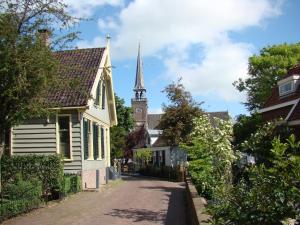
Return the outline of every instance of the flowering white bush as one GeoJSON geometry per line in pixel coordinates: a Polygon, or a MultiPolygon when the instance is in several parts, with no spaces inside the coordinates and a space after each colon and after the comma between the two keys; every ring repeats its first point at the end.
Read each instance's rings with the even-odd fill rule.
{"type": "Polygon", "coordinates": [[[191,144],[182,144],[181,147],[185,149],[189,153],[191,160],[189,164],[189,171],[200,193],[207,197],[212,197],[215,188],[221,185],[231,183],[231,165],[235,158],[231,143],[233,131],[231,122],[219,119],[220,118],[214,118],[216,124],[213,126],[208,116],[209,115],[203,115],[194,119],[195,127],[191,134],[191,144]]]}

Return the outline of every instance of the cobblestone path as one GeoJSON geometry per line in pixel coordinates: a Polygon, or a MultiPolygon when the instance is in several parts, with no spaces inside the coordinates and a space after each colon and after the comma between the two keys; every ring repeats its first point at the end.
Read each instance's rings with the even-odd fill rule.
{"type": "Polygon", "coordinates": [[[3,225],[155,225],[163,224],[170,225],[185,225],[185,204],[184,193],[185,195],[184,183],[176,183],[164,181],[142,178],[135,178],[127,177],[119,184],[111,187],[99,192],[83,192],[73,196],[59,203],[51,204],[48,206],[33,211],[27,214],[9,220],[3,223],[3,225]]]}

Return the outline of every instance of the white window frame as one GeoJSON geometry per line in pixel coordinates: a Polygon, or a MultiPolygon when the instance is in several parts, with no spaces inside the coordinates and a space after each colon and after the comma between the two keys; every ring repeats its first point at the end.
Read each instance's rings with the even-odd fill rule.
{"type": "Polygon", "coordinates": [[[58,154],[61,154],[59,145],[60,139],[59,129],[59,125],[58,120],[59,122],[59,117],[69,117],[69,130],[70,152],[70,158],[64,158],[64,161],[73,161],[73,156],[72,139],[72,114],[56,114],[56,150],[58,154]]]}

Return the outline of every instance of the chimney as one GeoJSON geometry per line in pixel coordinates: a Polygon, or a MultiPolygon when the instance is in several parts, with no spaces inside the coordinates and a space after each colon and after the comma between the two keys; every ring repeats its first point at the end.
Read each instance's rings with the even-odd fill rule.
{"type": "Polygon", "coordinates": [[[39,29],[38,32],[38,34],[41,39],[46,46],[50,46],[51,41],[50,40],[51,31],[47,29],[39,29]]]}

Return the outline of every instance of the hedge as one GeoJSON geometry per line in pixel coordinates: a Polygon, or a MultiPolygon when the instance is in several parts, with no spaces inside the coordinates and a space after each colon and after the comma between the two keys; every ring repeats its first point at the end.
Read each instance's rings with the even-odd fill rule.
{"type": "Polygon", "coordinates": [[[64,183],[62,193],[64,196],[70,193],[76,193],[80,191],[81,191],[81,177],[78,175],[69,174],[65,174],[64,179],[64,183]]]}
{"type": "Polygon", "coordinates": [[[23,180],[20,174],[16,174],[16,178],[12,183],[6,184],[3,188],[3,196],[5,197],[2,201],[0,207],[0,222],[6,219],[17,215],[23,213],[27,212],[35,208],[38,208],[41,202],[42,187],[41,182],[36,179],[28,180],[23,180]]]}
{"type": "Polygon", "coordinates": [[[149,166],[148,164],[148,166],[140,168],[139,171],[140,174],[144,176],[149,176],[161,178],[166,179],[173,181],[179,181],[180,177],[180,173],[179,168],[175,167],[176,168],[173,168],[169,166],[160,166],[162,167],[154,166],[149,166]]]}
{"type": "Polygon", "coordinates": [[[50,155],[46,156],[40,155],[26,155],[22,156],[15,156],[9,157],[4,155],[1,160],[2,178],[2,186],[6,185],[15,181],[17,173],[25,180],[29,180],[36,179],[41,181],[42,187],[42,193],[44,198],[48,199],[49,196],[56,192],[61,192],[63,185],[63,161],[60,155],[50,155]]]}

